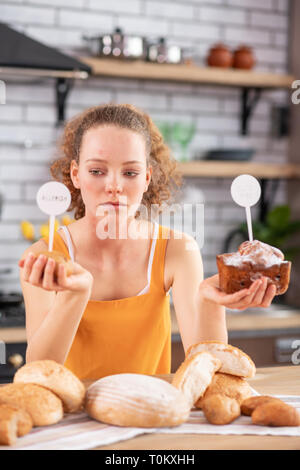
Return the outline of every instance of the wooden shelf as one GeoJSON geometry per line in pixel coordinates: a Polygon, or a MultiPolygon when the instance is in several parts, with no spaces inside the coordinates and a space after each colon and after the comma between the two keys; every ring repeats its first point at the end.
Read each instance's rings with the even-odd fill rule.
{"type": "Polygon", "coordinates": [[[269,179],[279,179],[283,178],[292,179],[300,179],[300,165],[294,164],[270,164],[246,162],[230,161],[207,161],[203,160],[201,161],[194,161],[178,163],[178,170],[185,176],[192,177],[215,178],[229,178],[238,176],[241,174],[250,174],[255,177],[269,179]]]}
{"type": "Polygon", "coordinates": [[[111,59],[88,57],[80,57],[80,60],[92,68],[92,75],[99,76],[106,76],[118,78],[144,79],[177,82],[209,84],[216,85],[240,87],[263,88],[291,88],[291,84],[296,79],[291,75],[284,75],[232,69],[223,69],[212,67],[202,67],[192,64],[158,64],[141,61],[124,61],[115,59],[111,59]]]}
{"type": "Polygon", "coordinates": [[[26,332],[26,328],[24,327],[12,327],[8,328],[2,327],[4,328],[0,328],[0,341],[2,341],[5,343],[17,343],[22,342],[26,343],[27,341],[26,332]]]}

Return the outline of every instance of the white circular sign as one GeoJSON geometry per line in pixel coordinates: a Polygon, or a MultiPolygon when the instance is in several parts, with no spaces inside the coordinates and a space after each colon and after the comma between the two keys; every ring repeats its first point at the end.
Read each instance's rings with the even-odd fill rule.
{"type": "Polygon", "coordinates": [[[251,207],[259,201],[261,193],[261,188],[259,183],[257,179],[250,175],[245,174],[239,176],[234,179],[231,185],[231,194],[234,201],[239,205],[243,207],[251,207]]]}
{"type": "Polygon", "coordinates": [[[71,200],[71,195],[69,189],[63,184],[59,182],[51,181],[41,186],[38,191],[36,197],[37,203],[41,211],[49,215],[59,215],[65,212],[69,207],[71,200]]]}

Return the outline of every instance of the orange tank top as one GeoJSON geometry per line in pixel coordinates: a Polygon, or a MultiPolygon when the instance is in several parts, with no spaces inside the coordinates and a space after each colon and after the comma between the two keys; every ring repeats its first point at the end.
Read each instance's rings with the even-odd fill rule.
{"type": "MultiPolygon", "coordinates": [[[[70,350],[64,365],[81,379],[96,380],[105,376],[121,373],[160,374],[171,373],[171,327],[169,294],[164,291],[164,275],[165,255],[168,238],[168,228],[159,225],[150,275],[150,286],[146,293],[132,297],[106,301],[89,301],[84,312],[70,350]]],[[[52,249],[62,252],[70,259],[69,251],[64,241],[58,232],[55,232],[52,249]]],[[[48,237],[41,238],[48,244],[48,237]]]]}

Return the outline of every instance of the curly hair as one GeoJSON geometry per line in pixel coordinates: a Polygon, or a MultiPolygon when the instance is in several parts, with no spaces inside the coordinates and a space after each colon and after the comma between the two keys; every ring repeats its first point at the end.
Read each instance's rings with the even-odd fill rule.
{"type": "Polygon", "coordinates": [[[149,115],[129,104],[105,104],[89,108],[73,118],[66,124],[59,147],[61,156],[51,164],[50,171],[54,179],[61,182],[67,186],[71,194],[71,202],[68,211],[75,209],[74,216],[77,221],[85,215],[85,207],[81,195],[80,189],[75,188],[70,176],[70,169],[71,161],[75,160],[79,165],[80,151],[83,135],[88,129],[104,125],[113,125],[131,130],[143,136],[146,144],[146,164],[152,166],[152,176],[148,189],[144,194],[141,202],[149,211],[155,203],[159,214],[163,205],[166,201],[170,202],[173,196],[182,184],[182,178],[177,169],[177,162],[171,155],[169,148],[165,143],[159,130],[152,120],[149,115]]]}

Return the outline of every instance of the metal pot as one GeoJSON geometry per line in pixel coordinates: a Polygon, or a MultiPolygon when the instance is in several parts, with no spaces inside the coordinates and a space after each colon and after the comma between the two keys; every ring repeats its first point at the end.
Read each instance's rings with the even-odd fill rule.
{"type": "Polygon", "coordinates": [[[83,38],[87,43],[90,51],[93,56],[104,57],[124,59],[146,59],[147,47],[145,38],[138,36],[124,35],[120,28],[115,28],[112,34],[98,35],[94,36],[84,35],[83,38]]]}

